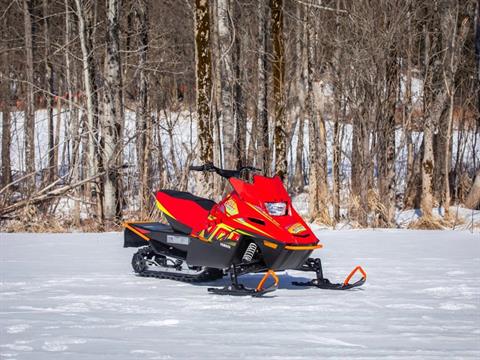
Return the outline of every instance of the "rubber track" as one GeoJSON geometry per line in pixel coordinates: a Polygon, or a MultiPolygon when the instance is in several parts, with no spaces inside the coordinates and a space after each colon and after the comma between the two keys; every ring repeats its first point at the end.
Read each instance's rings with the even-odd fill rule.
{"type": "MultiPolygon", "coordinates": [[[[208,269],[199,274],[195,275],[187,274],[176,274],[164,271],[146,270],[136,274],[142,277],[149,277],[179,281],[189,283],[207,282],[217,280],[222,278],[223,274],[221,270],[213,269],[208,269]]],[[[138,250],[138,252],[144,253],[146,255],[152,252],[149,246],[138,250]]]]}

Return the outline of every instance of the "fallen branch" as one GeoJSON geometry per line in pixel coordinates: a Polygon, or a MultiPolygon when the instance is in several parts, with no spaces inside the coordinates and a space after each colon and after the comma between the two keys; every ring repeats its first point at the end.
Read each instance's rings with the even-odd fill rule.
{"type": "Polygon", "coordinates": [[[63,194],[75,188],[83,185],[94,180],[99,177],[103,176],[105,173],[104,171],[93,176],[80,181],[74,184],[67,185],[50,191],[46,193],[37,194],[30,198],[0,209],[0,216],[7,214],[20,209],[26,206],[41,203],[63,194]]]}

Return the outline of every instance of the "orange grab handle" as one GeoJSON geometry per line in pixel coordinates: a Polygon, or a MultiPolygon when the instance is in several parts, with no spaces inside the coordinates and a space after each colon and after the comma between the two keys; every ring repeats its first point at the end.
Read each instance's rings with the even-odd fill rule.
{"type": "Polygon", "coordinates": [[[279,281],[279,279],[275,272],[272,270],[268,270],[265,274],[264,276],[259,283],[256,288],[256,291],[261,291],[263,290],[263,286],[269,276],[273,276],[272,277],[274,280],[274,286],[277,286],[279,281]]]}
{"type": "Polygon", "coordinates": [[[344,282],[344,286],[345,285],[349,284],[349,282],[355,273],[358,271],[362,274],[362,276],[366,281],[367,276],[366,272],[364,270],[361,266],[358,266],[354,268],[347,277],[344,282]]]}

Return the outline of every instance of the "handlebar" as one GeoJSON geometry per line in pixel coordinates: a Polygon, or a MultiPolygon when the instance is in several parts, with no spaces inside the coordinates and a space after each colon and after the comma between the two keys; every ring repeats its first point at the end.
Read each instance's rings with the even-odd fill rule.
{"type": "Polygon", "coordinates": [[[189,166],[189,170],[196,171],[202,171],[215,172],[221,176],[225,178],[238,177],[244,172],[247,171],[257,172],[263,170],[250,166],[244,166],[239,169],[235,170],[232,170],[222,169],[215,166],[211,163],[207,163],[207,164],[196,166],[193,165],[189,166]]]}

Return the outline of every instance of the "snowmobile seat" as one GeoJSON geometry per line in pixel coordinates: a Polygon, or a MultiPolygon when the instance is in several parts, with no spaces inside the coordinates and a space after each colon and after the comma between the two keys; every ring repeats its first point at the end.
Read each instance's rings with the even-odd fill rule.
{"type": "Polygon", "coordinates": [[[198,232],[205,228],[208,215],[210,210],[217,204],[213,201],[205,198],[199,197],[187,192],[171,190],[162,190],[156,193],[157,204],[163,212],[167,215],[167,219],[174,230],[189,234],[193,232],[197,233],[198,232]]]}
{"type": "Polygon", "coordinates": [[[164,193],[165,193],[170,196],[173,197],[180,199],[192,201],[196,203],[204,209],[208,211],[210,211],[216,203],[213,201],[209,199],[196,196],[188,192],[179,191],[173,190],[160,190],[164,193]]]}

